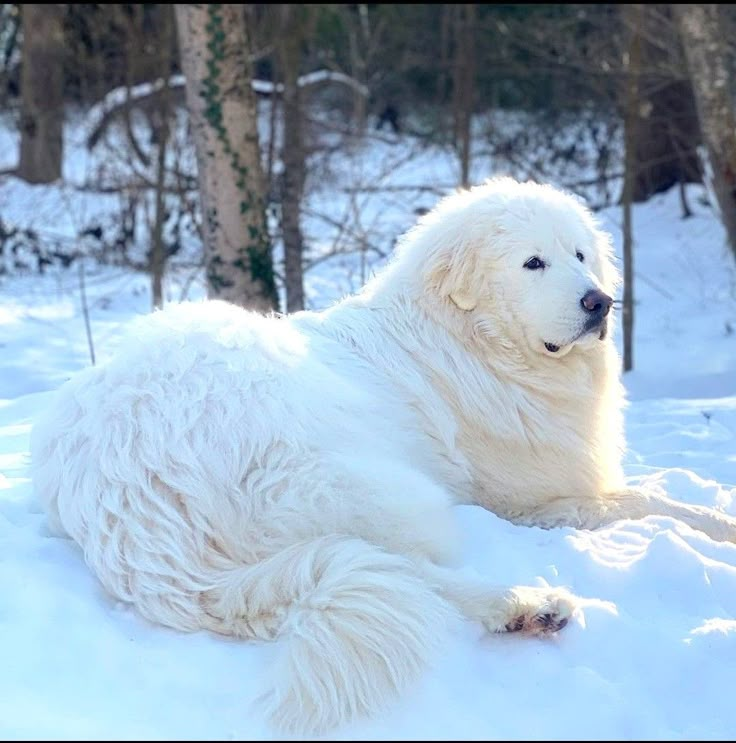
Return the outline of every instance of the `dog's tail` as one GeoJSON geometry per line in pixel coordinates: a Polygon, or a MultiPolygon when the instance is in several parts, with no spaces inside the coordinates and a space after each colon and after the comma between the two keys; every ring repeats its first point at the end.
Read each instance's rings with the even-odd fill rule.
{"type": "Polygon", "coordinates": [[[283,648],[269,689],[259,701],[273,723],[284,732],[307,734],[321,733],[362,715],[371,714],[389,702],[420,673],[437,648],[455,610],[416,575],[409,559],[384,551],[360,539],[334,536],[297,544],[256,565],[232,570],[219,588],[217,601],[210,607],[228,626],[228,630],[246,636],[266,638],[283,637],[283,648]]]}

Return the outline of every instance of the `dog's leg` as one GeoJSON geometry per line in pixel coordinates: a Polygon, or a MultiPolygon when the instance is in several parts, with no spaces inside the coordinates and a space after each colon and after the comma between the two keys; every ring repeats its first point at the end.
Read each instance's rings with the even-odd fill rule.
{"type": "Polygon", "coordinates": [[[542,505],[530,512],[513,519],[515,523],[546,528],[569,526],[577,528],[595,529],[619,519],[638,519],[650,515],[670,516],[682,521],[693,528],[702,531],[716,541],[736,541],[736,519],[712,508],[678,502],[655,491],[633,488],[629,488],[619,491],[611,492],[599,497],[576,498],[572,497],[557,498],[542,505]]]}
{"type": "Polygon", "coordinates": [[[426,561],[419,565],[422,578],[433,587],[442,598],[457,607],[466,618],[483,623],[491,633],[519,631],[538,635],[556,632],[566,625],[575,608],[576,598],[563,588],[543,588],[528,586],[518,586],[510,588],[500,588],[478,575],[469,571],[442,567],[426,561]]]}

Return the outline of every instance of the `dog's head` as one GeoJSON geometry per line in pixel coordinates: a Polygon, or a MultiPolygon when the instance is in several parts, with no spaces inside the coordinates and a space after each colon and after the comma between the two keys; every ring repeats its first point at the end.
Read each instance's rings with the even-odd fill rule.
{"type": "Polygon", "coordinates": [[[422,293],[445,312],[463,314],[480,334],[498,337],[529,350],[557,359],[575,348],[592,349],[609,335],[610,308],[618,277],[612,258],[610,237],[598,228],[590,212],[575,198],[549,186],[499,179],[448,197],[422,219],[408,239],[422,293]]]}

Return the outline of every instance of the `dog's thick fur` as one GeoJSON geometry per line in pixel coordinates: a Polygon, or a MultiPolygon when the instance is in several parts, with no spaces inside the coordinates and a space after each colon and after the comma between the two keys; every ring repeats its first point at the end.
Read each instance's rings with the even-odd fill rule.
{"type": "Polygon", "coordinates": [[[617,518],[659,513],[678,517],[718,539],[734,539],[736,521],[716,512],[625,487],[620,462],[623,444],[619,360],[604,323],[587,332],[581,299],[591,288],[612,295],[617,281],[609,241],[580,202],[551,188],[502,179],[446,198],[404,237],[392,262],[359,293],[320,313],[300,313],[284,318],[262,316],[219,302],[181,304],[137,321],[128,339],[112,362],[86,370],[64,385],[52,407],[33,429],[32,452],[35,487],[51,519],[82,546],[87,561],[111,594],[134,604],[147,618],[181,630],[207,629],[248,638],[283,638],[283,653],[264,701],[278,726],[299,732],[322,731],[382,707],[421,672],[455,613],[483,622],[491,631],[549,632],[563,627],[574,608],[574,598],[560,588],[500,588],[450,567],[456,542],[450,506],[475,502],[518,524],[594,528],[617,518]],[[543,260],[543,268],[529,269],[532,256],[543,260]]]}

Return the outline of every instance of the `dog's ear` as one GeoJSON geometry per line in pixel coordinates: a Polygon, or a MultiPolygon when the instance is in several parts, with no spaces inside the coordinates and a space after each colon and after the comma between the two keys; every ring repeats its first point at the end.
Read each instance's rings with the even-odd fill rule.
{"type": "Polygon", "coordinates": [[[477,299],[465,292],[460,290],[449,293],[449,298],[460,310],[468,312],[474,310],[477,304],[477,299]]]}
{"type": "Polygon", "coordinates": [[[450,311],[471,312],[490,294],[488,282],[494,237],[497,231],[495,211],[485,205],[484,191],[460,190],[441,201],[434,209],[424,215],[406,236],[401,247],[412,256],[406,263],[412,273],[411,280],[421,285],[421,291],[424,296],[449,305],[450,311]]]}
{"type": "Polygon", "coordinates": [[[424,268],[425,283],[430,292],[437,296],[448,300],[461,311],[470,312],[477,306],[482,291],[482,278],[480,274],[479,248],[468,235],[460,239],[451,239],[440,245],[433,246],[428,252],[424,268]]]}

